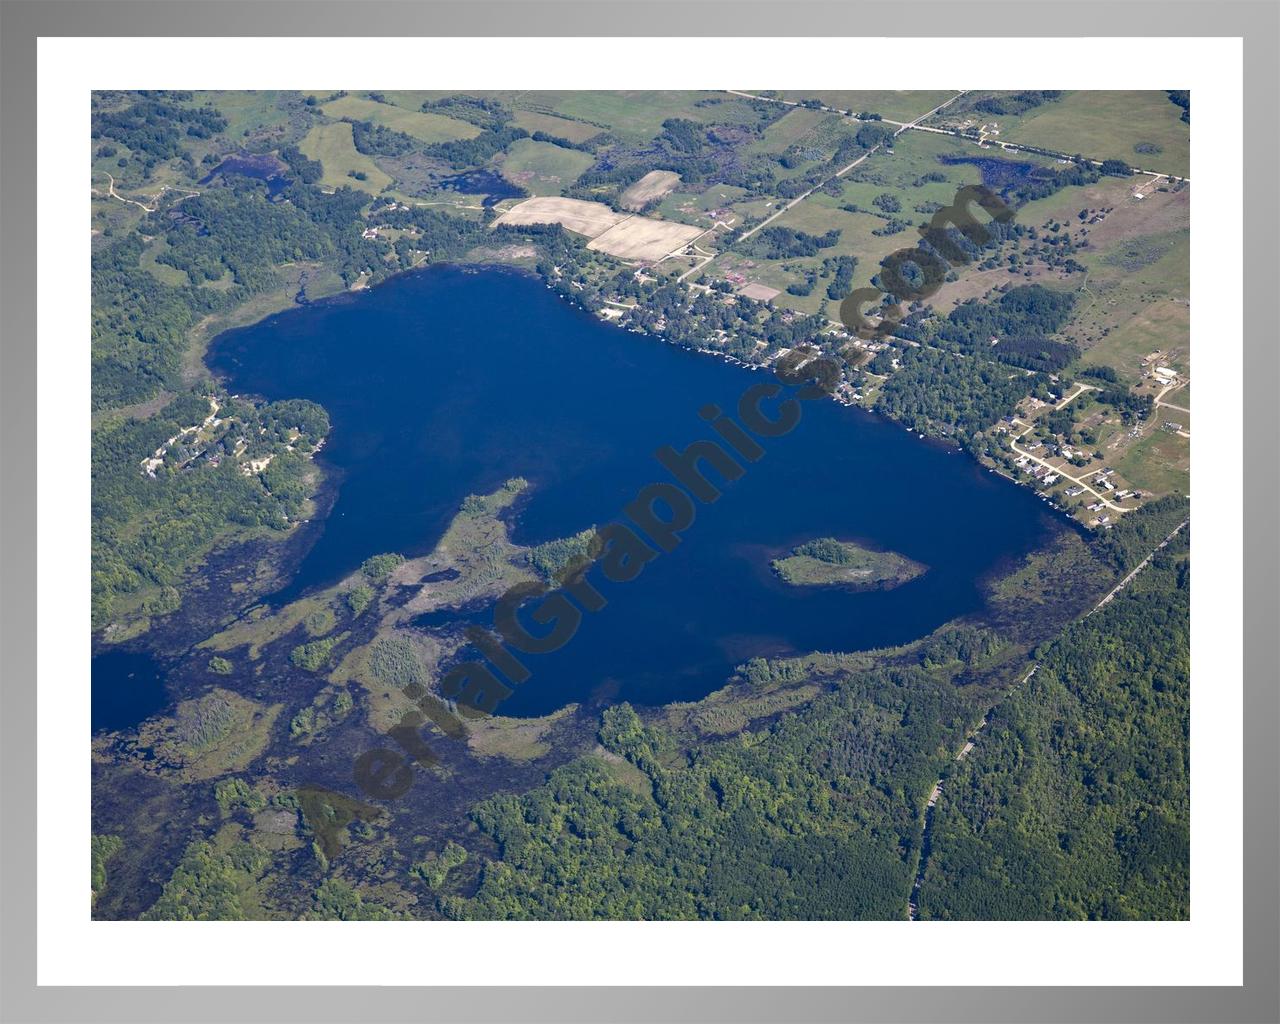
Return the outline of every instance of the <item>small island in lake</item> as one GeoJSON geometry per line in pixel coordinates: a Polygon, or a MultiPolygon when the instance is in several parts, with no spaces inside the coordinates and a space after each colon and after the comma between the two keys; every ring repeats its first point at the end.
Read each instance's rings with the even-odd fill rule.
{"type": "Polygon", "coordinates": [[[809,541],[795,547],[789,556],[771,561],[772,567],[785,582],[799,586],[841,586],[859,589],[893,589],[923,574],[927,567],[895,552],[873,550],[852,542],[825,537],[809,541]]]}

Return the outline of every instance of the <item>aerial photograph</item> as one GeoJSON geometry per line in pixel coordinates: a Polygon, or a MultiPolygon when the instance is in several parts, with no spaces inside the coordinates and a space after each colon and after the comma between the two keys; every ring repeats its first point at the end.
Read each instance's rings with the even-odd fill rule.
{"type": "Polygon", "coordinates": [[[92,94],[89,189],[92,254],[92,879],[93,920],[1172,921],[1190,920],[1190,91],[846,91],[754,88],[664,91],[100,91],[92,94]]]}

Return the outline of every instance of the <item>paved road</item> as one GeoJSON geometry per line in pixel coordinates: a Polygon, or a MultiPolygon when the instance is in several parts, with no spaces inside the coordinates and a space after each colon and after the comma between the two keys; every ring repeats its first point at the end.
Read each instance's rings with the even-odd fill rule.
{"type": "MultiPolygon", "coordinates": [[[[1012,153],[1035,153],[1062,160],[1072,160],[1074,155],[1033,146],[1001,141],[990,141],[966,135],[957,130],[924,125],[920,123],[954,101],[957,96],[914,121],[906,123],[881,118],[886,123],[900,125],[900,131],[911,130],[947,135],[967,141],[985,148],[995,146],[1012,153]]],[[[795,107],[803,105],[795,101],[790,101],[766,97],[735,90],[723,90],[734,95],[795,107]]],[[[1151,175],[1155,178],[1190,183],[1189,177],[1182,177],[1154,170],[1133,168],[1133,173],[1151,175]]],[[[853,117],[854,112],[823,106],[821,110],[853,117]]],[[[1089,164],[1100,167],[1104,161],[1090,159],[1089,164]]]]}
{"type": "MultiPolygon", "coordinates": [[[[767,218],[741,235],[739,241],[749,238],[789,211],[805,199],[831,182],[842,177],[882,148],[884,144],[878,144],[819,184],[792,199],[767,218]]],[[[899,126],[893,135],[894,138],[915,125],[933,115],[964,95],[963,90],[910,123],[890,122],[899,126]]],[[[719,254],[719,252],[677,278],[677,282],[683,282],[686,278],[708,266],[719,254]]],[[[731,90],[723,90],[732,94],[758,99],[767,99],[752,94],[731,90]]],[[[791,106],[798,106],[794,101],[769,100],[791,106]]],[[[849,116],[848,112],[835,110],[834,108],[822,108],[849,116]]]]}

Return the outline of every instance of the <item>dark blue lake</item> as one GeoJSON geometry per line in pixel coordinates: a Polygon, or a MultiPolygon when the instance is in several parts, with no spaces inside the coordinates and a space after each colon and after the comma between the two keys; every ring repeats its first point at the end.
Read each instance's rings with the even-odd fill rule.
{"type": "Polygon", "coordinates": [[[974,165],[980,170],[983,185],[1002,192],[1024,181],[1035,179],[1046,181],[1052,180],[1055,174],[1053,169],[1028,161],[1019,161],[1001,157],[957,156],[944,154],[938,157],[940,162],[947,165],[965,164],[974,165]]]}
{"type": "Polygon", "coordinates": [[[268,197],[273,197],[289,185],[289,179],[286,174],[288,167],[272,154],[233,154],[226,157],[203,178],[197,184],[208,185],[216,178],[232,175],[239,175],[263,181],[266,185],[268,197]]]}
{"type": "MultiPolygon", "coordinates": [[[[338,476],[339,496],[318,540],[276,603],[345,576],[370,554],[395,550],[410,556],[430,552],[468,493],[489,492],[517,474],[534,486],[516,521],[515,540],[531,544],[615,520],[641,487],[670,477],[652,455],[657,448],[715,436],[697,414],[708,402],[733,411],[744,389],[773,378],[606,325],[562,301],[533,277],[512,272],[438,267],[397,277],[374,289],[289,311],[219,337],[208,360],[235,391],[315,400],[331,414],[332,433],[321,458],[338,476]]],[[[1035,495],[983,470],[967,456],[928,443],[871,414],[823,400],[805,403],[802,422],[786,437],[762,441],[767,453],[713,505],[702,505],[678,549],[655,560],[633,583],[601,585],[609,607],[586,618],[573,641],[556,654],[526,656],[534,676],[500,707],[503,714],[533,715],[592,698],[651,704],[696,699],[723,685],[735,665],[757,654],[862,649],[906,642],[982,605],[980,577],[1042,543],[1058,527],[1035,495]],[[897,551],[929,566],[929,572],[896,590],[877,592],[788,587],[770,574],[769,558],[799,541],[829,534],[897,551]]]]}
{"type": "Polygon", "coordinates": [[[108,650],[92,658],[91,679],[91,728],[93,733],[131,728],[165,707],[168,701],[163,672],[154,658],[146,652],[119,650],[108,650]]]}
{"type": "Polygon", "coordinates": [[[490,207],[503,199],[528,195],[523,189],[510,183],[500,175],[484,170],[474,170],[439,178],[435,183],[437,188],[462,194],[484,196],[481,206],[490,207]]]}

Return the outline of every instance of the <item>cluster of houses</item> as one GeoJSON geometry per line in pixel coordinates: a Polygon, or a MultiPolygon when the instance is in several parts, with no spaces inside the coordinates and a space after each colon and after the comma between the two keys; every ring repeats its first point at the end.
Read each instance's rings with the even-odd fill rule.
{"type": "Polygon", "coordinates": [[[1015,465],[1024,473],[1028,474],[1034,480],[1044,486],[1051,486],[1060,479],[1060,475],[1047,466],[1035,463],[1025,455],[1016,460],[1015,465]]]}
{"type": "MultiPolygon", "coordinates": [[[[409,206],[394,201],[390,201],[385,205],[371,212],[371,214],[386,213],[409,210],[409,206]]],[[[362,233],[362,239],[375,239],[379,237],[379,231],[391,230],[390,225],[377,225],[366,228],[362,233]]],[[[415,232],[409,231],[405,233],[413,234],[415,232]]]]}
{"type": "Polygon", "coordinates": [[[185,465],[204,454],[203,450],[192,452],[185,449],[183,440],[190,434],[195,434],[197,441],[201,431],[215,430],[224,422],[217,416],[220,406],[215,396],[207,396],[211,407],[209,415],[200,423],[185,428],[162,444],[153,455],[143,459],[140,464],[143,474],[154,479],[157,471],[164,463],[168,453],[173,448],[181,466],[185,465]]]}

